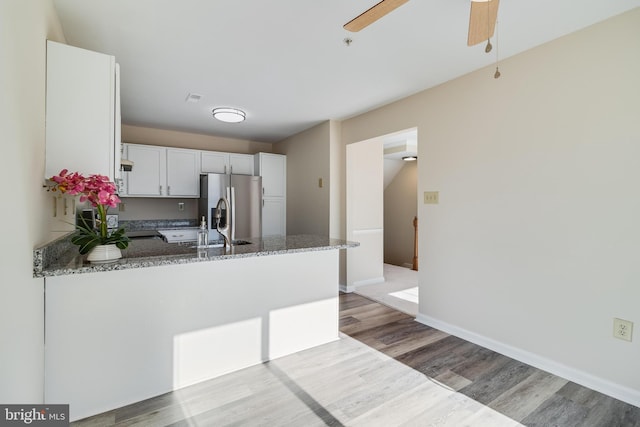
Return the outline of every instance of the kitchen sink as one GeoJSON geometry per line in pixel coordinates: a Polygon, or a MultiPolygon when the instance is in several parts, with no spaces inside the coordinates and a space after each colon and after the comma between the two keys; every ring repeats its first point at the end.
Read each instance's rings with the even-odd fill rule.
{"type": "Polygon", "coordinates": [[[163,240],[161,234],[154,230],[142,230],[138,231],[129,231],[124,234],[132,240],[163,240]]]}
{"type": "MultiPolygon", "coordinates": [[[[221,241],[215,241],[211,243],[210,243],[205,247],[207,248],[220,248],[224,246],[224,243],[221,241]]],[[[232,246],[238,246],[252,244],[252,242],[244,240],[237,240],[233,241],[232,246]]],[[[190,247],[197,248],[195,244],[190,247]]]]}
{"type": "Polygon", "coordinates": [[[252,244],[252,242],[244,240],[236,240],[232,242],[233,247],[234,246],[241,245],[245,245],[252,244]]]}

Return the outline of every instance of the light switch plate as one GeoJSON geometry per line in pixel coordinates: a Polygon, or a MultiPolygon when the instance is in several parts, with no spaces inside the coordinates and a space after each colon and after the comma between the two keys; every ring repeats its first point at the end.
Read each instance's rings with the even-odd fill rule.
{"type": "Polygon", "coordinates": [[[437,191],[425,191],[424,194],[424,204],[438,204],[439,202],[439,192],[437,191]]]}

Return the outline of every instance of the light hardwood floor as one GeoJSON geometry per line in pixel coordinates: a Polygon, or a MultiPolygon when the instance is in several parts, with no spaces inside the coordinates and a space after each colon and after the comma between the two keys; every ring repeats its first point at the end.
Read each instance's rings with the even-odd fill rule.
{"type": "Polygon", "coordinates": [[[341,336],[340,340],[96,416],[72,424],[76,426],[361,426],[373,427],[410,426],[491,426],[640,426],[640,409],[585,388],[414,321],[412,317],[356,294],[342,294],[340,298],[341,336]]]}

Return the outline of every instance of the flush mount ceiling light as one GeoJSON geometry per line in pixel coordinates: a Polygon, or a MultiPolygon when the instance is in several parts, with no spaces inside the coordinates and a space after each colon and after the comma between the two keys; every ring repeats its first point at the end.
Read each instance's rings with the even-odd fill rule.
{"type": "Polygon", "coordinates": [[[402,157],[402,160],[409,162],[411,161],[415,161],[417,160],[417,156],[406,156],[402,157]]]}
{"type": "Polygon", "coordinates": [[[216,108],[212,110],[213,117],[221,121],[229,123],[238,123],[244,121],[246,117],[246,115],[244,111],[238,109],[225,107],[223,108],[216,108]]]}

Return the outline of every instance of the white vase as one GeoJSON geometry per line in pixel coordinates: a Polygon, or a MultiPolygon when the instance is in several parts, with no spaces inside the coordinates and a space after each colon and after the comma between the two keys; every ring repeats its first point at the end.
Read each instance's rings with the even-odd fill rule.
{"type": "Polygon", "coordinates": [[[89,261],[92,263],[101,263],[112,262],[122,257],[120,249],[114,244],[110,244],[106,245],[99,245],[93,248],[89,253],[87,259],[89,261]]]}

